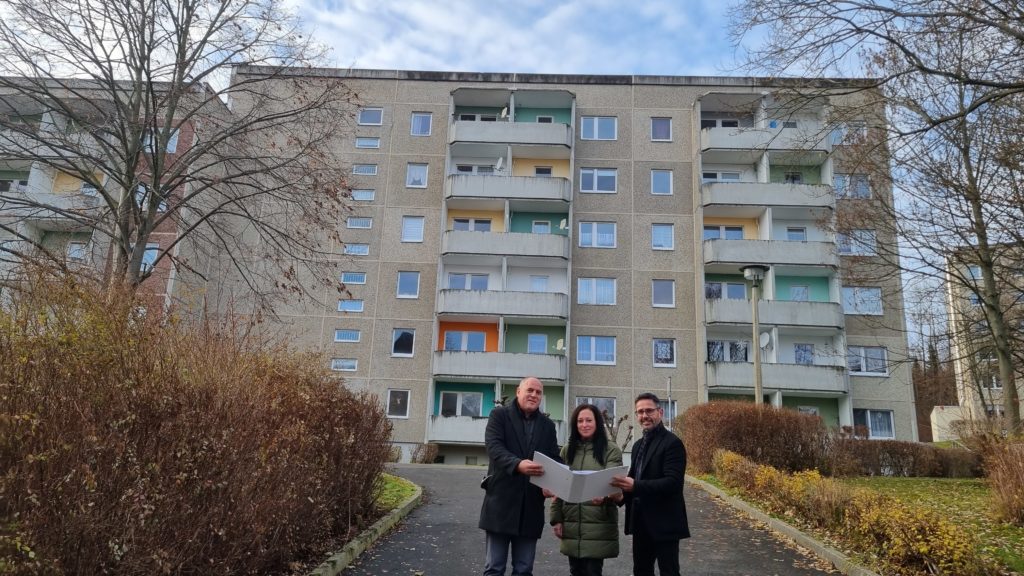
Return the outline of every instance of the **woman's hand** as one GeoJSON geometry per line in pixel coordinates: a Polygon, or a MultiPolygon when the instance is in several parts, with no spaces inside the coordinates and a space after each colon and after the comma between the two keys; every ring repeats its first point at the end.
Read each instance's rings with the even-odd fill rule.
{"type": "Polygon", "coordinates": [[[554,534],[558,539],[562,539],[563,535],[563,523],[557,523],[553,525],[553,530],[554,534]]]}

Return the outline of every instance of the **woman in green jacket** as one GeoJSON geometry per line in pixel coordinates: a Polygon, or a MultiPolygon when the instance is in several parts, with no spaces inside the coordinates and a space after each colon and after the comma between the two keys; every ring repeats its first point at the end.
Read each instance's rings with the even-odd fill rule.
{"type": "MultiPolygon", "coordinates": [[[[619,547],[618,538],[617,505],[609,498],[599,498],[589,502],[569,504],[557,498],[552,505],[550,522],[553,527],[555,536],[561,539],[560,551],[569,558],[570,576],[602,576],[604,558],[618,557],[619,547]]],[[[616,445],[608,440],[600,410],[593,405],[584,404],[577,407],[570,418],[572,426],[568,443],[561,451],[561,457],[572,470],[598,470],[622,465],[622,452],[616,445]]]]}

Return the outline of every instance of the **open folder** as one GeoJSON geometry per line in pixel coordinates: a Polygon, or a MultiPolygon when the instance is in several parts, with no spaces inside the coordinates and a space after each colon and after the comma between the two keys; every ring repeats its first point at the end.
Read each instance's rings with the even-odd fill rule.
{"type": "Polygon", "coordinates": [[[594,499],[622,492],[609,484],[613,476],[625,476],[628,472],[628,466],[622,466],[596,471],[571,471],[569,467],[554,460],[539,452],[535,452],[532,461],[544,467],[544,474],[540,476],[530,476],[530,482],[553,493],[565,502],[572,503],[586,502],[594,499]]]}

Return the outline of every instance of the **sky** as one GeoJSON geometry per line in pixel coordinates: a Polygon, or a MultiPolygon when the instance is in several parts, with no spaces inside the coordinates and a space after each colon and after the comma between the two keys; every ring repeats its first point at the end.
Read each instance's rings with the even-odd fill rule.
{"type": "Polygon", "coordinates": [[[288,0],[319,40],[333,48],[333,65],[340,67],[411,70],[642,75],[733,75],[734,53],[727,34],[728,0],[520,0],[505,2],[492,0],[288,0]]]}

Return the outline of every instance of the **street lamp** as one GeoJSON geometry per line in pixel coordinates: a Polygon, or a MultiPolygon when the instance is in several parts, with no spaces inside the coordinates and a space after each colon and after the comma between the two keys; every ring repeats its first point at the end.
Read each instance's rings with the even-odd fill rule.
{"type": "Polygon", "coordinates": [[[761,265],[748,265],[741,268],[745,279],[752,283],[752,311],[753,335],[751,344],[754,350],[753,362],[754,366],[754,386],[755,404],[763,404],[763,399],[761,369],[761,357],[759,335],[759,315],[758,304],[760,297],[760,288],[769,267],[761,265]]]}

